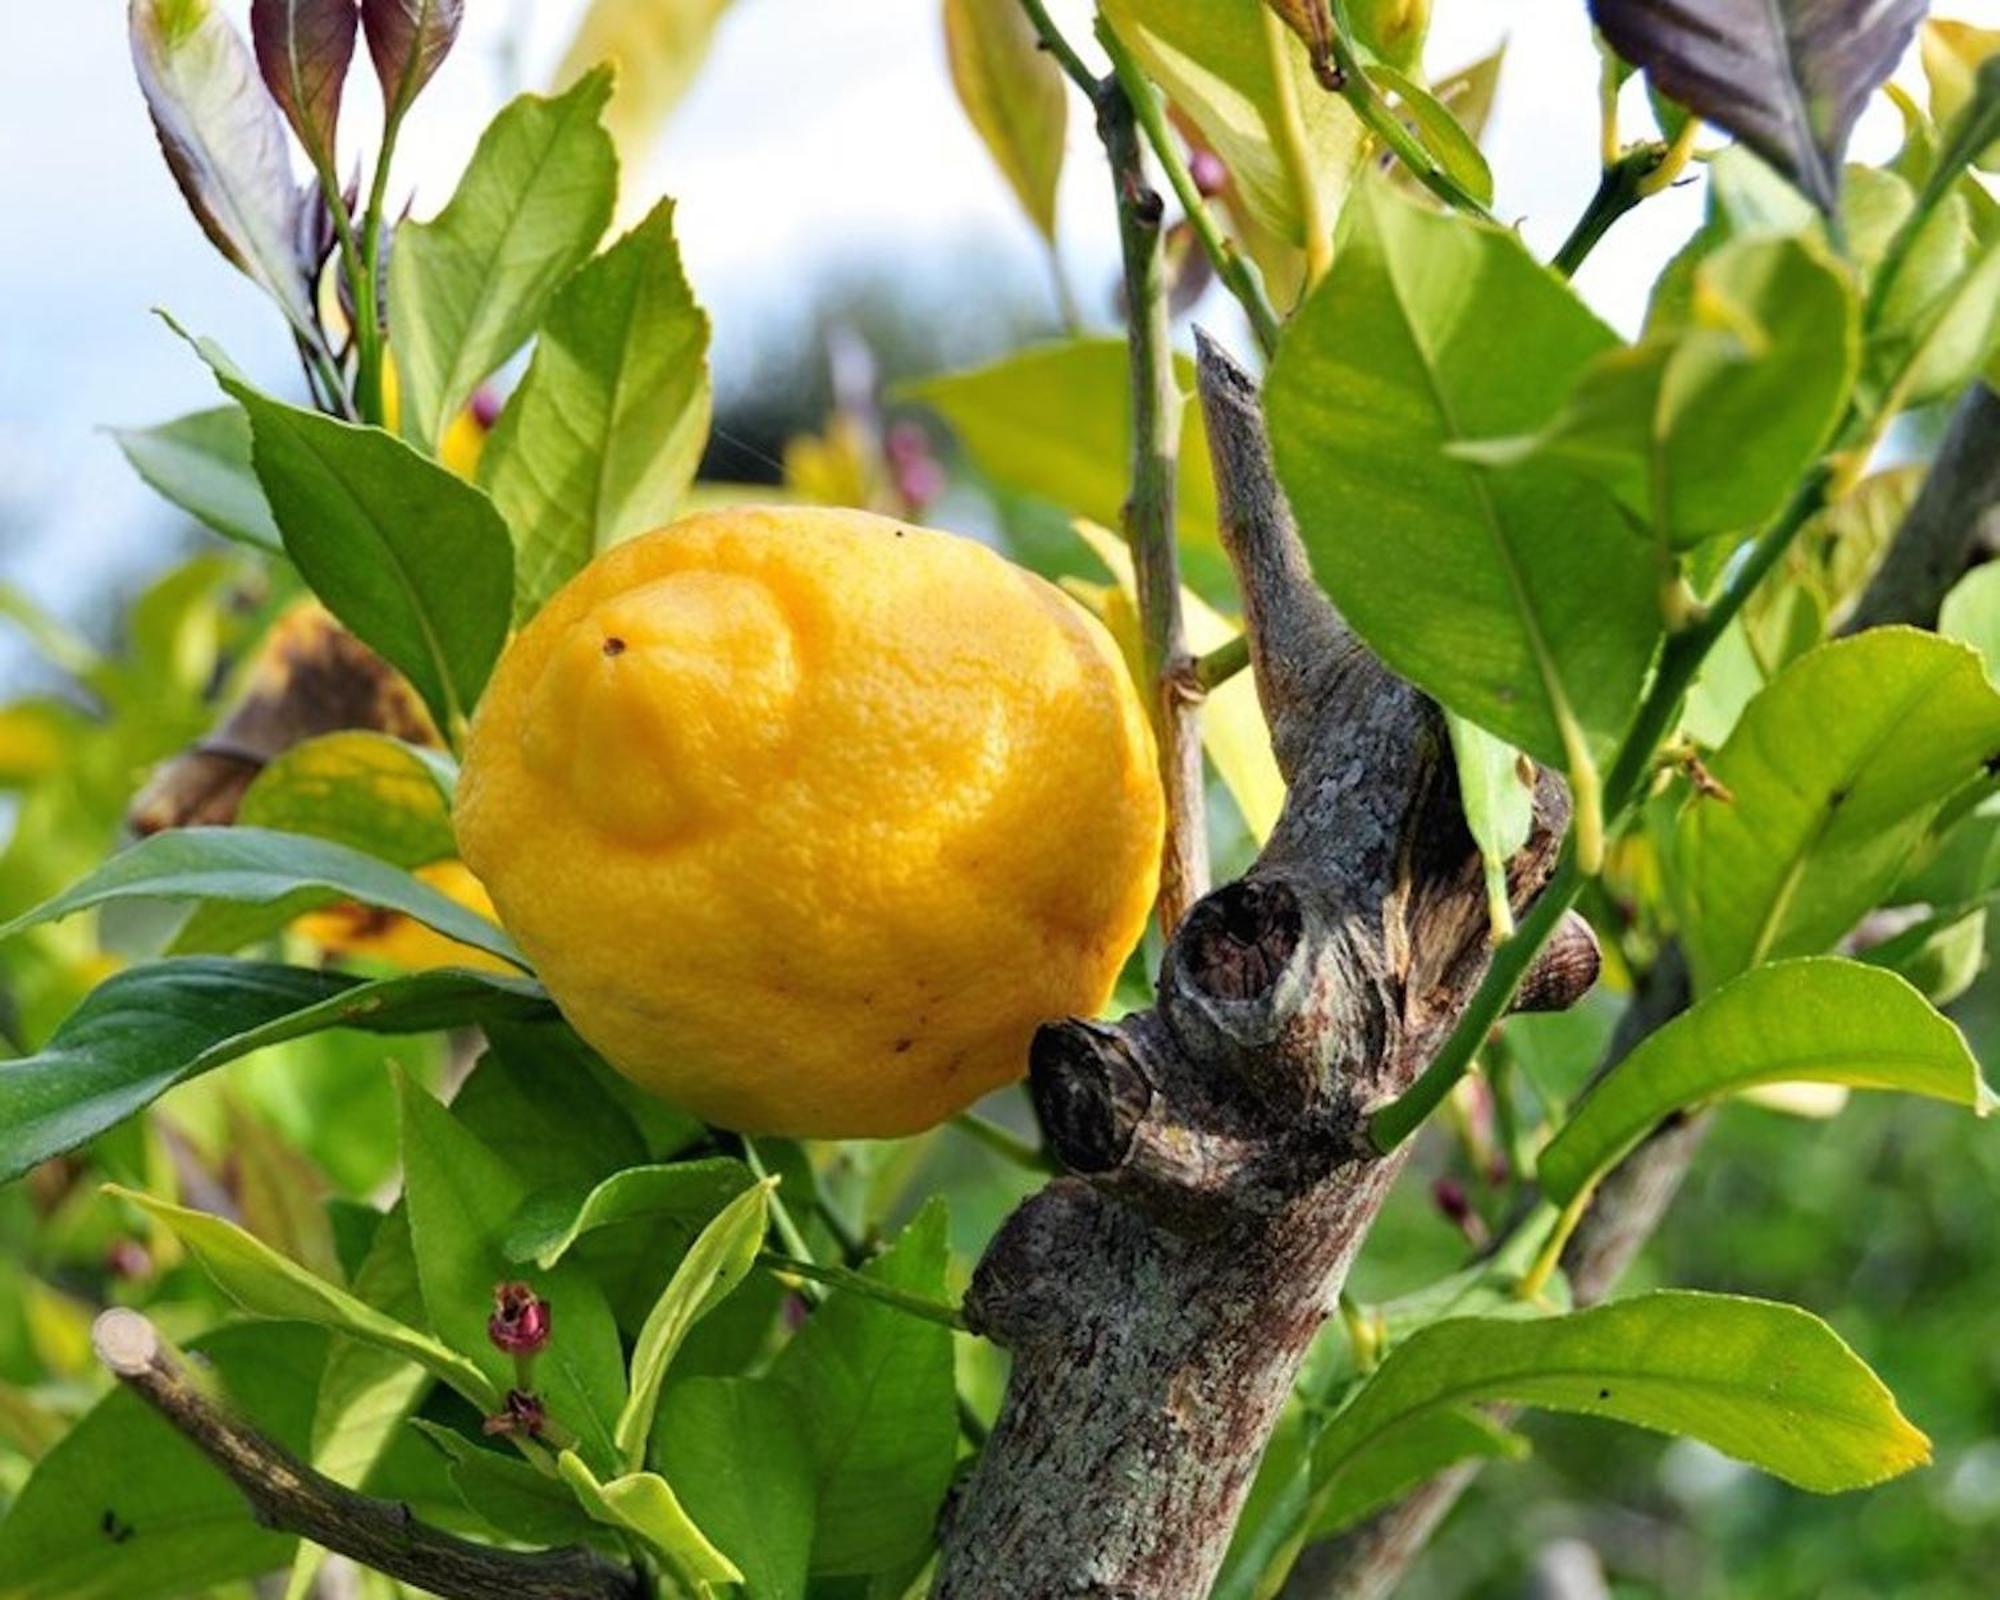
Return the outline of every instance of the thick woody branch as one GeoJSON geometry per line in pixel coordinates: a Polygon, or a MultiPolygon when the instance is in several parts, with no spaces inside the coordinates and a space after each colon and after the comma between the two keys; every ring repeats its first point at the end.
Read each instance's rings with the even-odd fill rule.
{"type": "Polygon", "coordinates": [[[313,1542],[445,1600],[641,1600],[638,1576],[579,1546],[538,1553],[500,1550],[457,1538],[417,1520],[405,1505],[357,1494],[316,1471],[264,1434],[215,1393],[143,1315],[129,1309],[114,1309],[101,1314],[92,1332],[95,1350],[108,1369],[149,1404],[243,1493],[259,1523],[313,1542]]]}
{"type": "MultiPolygon", "coordinates": [[[[1225,543],[1245,598],[1253,666],[1289,794],[1263,855],[1244,878],[1197,901],[1167,944],[1156,1007],[1110,1024],[1071,1019],[1042,1029],[1031,1052],[1031,1092],[1051,1150],[1068,1170],[1009,1219],[982,1260],[965,1302],[968,1323],[1013,1352],[1007,1400],[971,1481],[947,1522],[935,1594],[954,1600],[1060,1595],[1126,1600],[1195,1600],[1208,1591],[1272,1425],[1402,1162],[1379,1154],[1364,1136],[1369,1110],[1407,1086],[1454,1023],[1489,959],[1484,875],[1461,814],[1441,718],[1428,700],[1385,670],[1351,635],[1316,585],[1273,477],[1252,382],[1206,339],[1198,361],[1225,543]]],[[[1514,901],[1525,909],[1546,882],[1568,816],[1560,783],[1542,776],[1534,834],[1509,874],[1514,901]]]]}

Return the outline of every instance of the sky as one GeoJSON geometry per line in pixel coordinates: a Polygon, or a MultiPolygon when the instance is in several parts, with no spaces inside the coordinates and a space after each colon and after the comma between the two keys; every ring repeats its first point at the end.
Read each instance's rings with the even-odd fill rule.
{"type": "MultiPolygon", "coordinates": [[[[100,632],[118,593],[175,555],[176,518],[133,478],[102,426],[147,425],[217,401],[207,372],[149,310],[165,306],[190,329],[215,337],[257,379],[293,387],[293,361],[278,318],[253,287],[214,253],[188,215],[160,159],[130,67],[121,0],[77,0],[65,6],[10,5],[9,48],[0,54],[0,306],[0,576],[100,632]]],[[[938,0],[736,0],[718,28],[709,61],[648,161],[630,178],[621,211],[633,217],[657,194],[674,195],[686,267],[715,324],[713,359],[724,398],[756,382],[760,363],[796,331],[826,273],[872,267],[900,274],[948,307],[973,259],[991,276],[974,290],[1049,293],[1043,249],[958,109],[945,68],[938,0]]],[[[1496,209],[1544,256],[1560,241],[1596,183],[1595,59],[1582,0],[1438,0],[1427,66],[1442,75],[1507,40],[1508,58],[1486,144],[1497,179],[1496,209]]],[[[486,118],[516,89],[544,87],[582,8],[578,0],[468,0],[461,43],[410,121],[396,170],[422,216],[442,205],[486,118]]],[[[1652,272],[1700,217],[1698,184],[1656,200],[1621,223],[1584,268],[1578,287],[1615,326],[1635,328],[1652,272]]],[[[1100,154],[1087,116],[1073,104],[1059,222],[1066,269],[1095,320],[1105,320],[1116,249],[1100,154]]],[[[378,98],[363,56],[351,76],[342,143],[360,147],[371,140],[378,98]]],[[[1077,40],[1088,39],[1088,0],[1056,0],[1052,8],[1077,40]]],[[[1938,11],[2000,20],[2000,0],[1961,0],[1938,11]]],[[[1232,307],[1211,299],[1198,314],[1224,328],[1236,326],[1232,307]]],[[[221,0],[240,22],[248,0],[221,0]]]]}

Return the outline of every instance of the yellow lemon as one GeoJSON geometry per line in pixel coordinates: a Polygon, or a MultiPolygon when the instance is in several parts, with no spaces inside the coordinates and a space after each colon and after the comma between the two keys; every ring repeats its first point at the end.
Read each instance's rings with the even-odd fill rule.
{"type": "MultiPolygon", "coordinates": [[[[517,973],[517,968],[486,952],[451,939],[408,916],[350,902],[345,902],[300,916],[292,927],[331,954],[367,957],[410,972],[442,967],[459,967],[506,973],[517,973]]],[[[416,869],[415,876],[463,906],[489,918],[495,911],[483,887],[461,861],[445,860],[416,869]]]]}
{"type": "Polygon", "coordinates": [[[899,1135],[930,1127],[1023,1071],[1031,1032],[1043,1019],[1100,1008],[1145,921],[1155,888],[1164,812],[1146,718],[1110,636],[1060,591],[973,542],[852,510],[745,508],[704,513],[607,551],[559,592],[508,647],[473,721],[454,815],[462,852],[574,1027],[630,1079],[715,1123],[744,1131],[827,1137],[899,1135]]]}

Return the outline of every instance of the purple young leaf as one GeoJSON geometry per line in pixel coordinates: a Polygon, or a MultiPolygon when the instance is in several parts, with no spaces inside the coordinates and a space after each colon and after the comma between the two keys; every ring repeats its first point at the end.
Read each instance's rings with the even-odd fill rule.
{"type": "Polygon", "coordinates": [[[276,298],[297,331],[317,343],[306,278],[294,253],[298,202],[282,115],[260,80],[244,40],[208,0],[131,0],[128,19],[135,68],[165,159],[194,215],[217,249],[276,298]]]}
{"type": "Polygon", "coordinates": [[[463,0],[361,0],[362,19],[373,63],[392,114],[407,108],[437,69],[456,38],[462,17],[463,0]]]}
{"type": "Polygon", "coordinates": [[[317,167],[332,171],[342,90],[353,54],[359,21],[359,0],[251,0],[250,27],[257,62],[265,82],[317,167]]]}
{"type": "Polygon", "coordinates": [[[1625,0],[1590,0],[1591,13],[1604,37],[1623,59],[1645,70],[1654,89],[1733,135],[1776,167],[1828,214],[1837,204],[1842,158],[1855,122],[1872,93],[1889,77],[1927,10],[1926,0],[1625,0]]]}

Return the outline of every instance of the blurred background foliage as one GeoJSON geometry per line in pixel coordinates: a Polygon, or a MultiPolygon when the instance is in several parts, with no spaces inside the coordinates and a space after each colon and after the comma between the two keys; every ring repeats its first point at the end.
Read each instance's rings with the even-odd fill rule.
{"type": "MultiPolygon", "coordinates": [[[[1992,1225],[2000,1152],[1989,1126],[1911,1097],[1859,1095],[1835,1118],[1805,1121],[1746,1104],[1729,1108],[1634,1281],[1749,1292],[1814,1307],[1878,1370],[1938,1447],[1936,1465],[1863,1497],[1825,1500],[1792,1491],[1699,1447],[1569,1418],[1531,1418],[1532,1458],[1485,1471],[1407,1584],[1416,1600],[1525,1594],[1583,1540],[1623,1596],[1974,1599],[1993,1594],[2000,1565],[2000,1251],[1992,1225]]],[[[897,231],[940,177],[853,170],[868,221],[833,242],[834,270],[818,281],[766,277],[763,302],[704,270],[700,204],[688,207],[690,273],[717,313],[718,413],[697,497],[757,493],[877,507],[977,532],[1116,612],[1109,573],[1053,506],[1011,485],[1005,433],[970,452],[915,398],[928,375],[961,370],[1063,330],[1063,298],[970,136],[951,121],[945,165],[981,198],[943,197],[944,226],[897,231]],[[998,253],[984,241],[993,227],[1014,229],[998,253]]],[[[211,1327],[224,1303],[166,1234],[98,1194],[107,1179],[222,1211],[280,1248],[352,1250],[342,1231],[394,1182],[396,1106],[380,1040],[336,1032],[272,1048],[174,1091],[150,1114],[0,1193],[0,1508],[37,1458],[104,1388],[88,1350],[89,1319],[106,1304],[141,1303],[177,1338],[211,1327]],[[299,1196],[324,1198],[324,1237],[299,1215],[299,1196]]],[[[130,522],[72,541],[73,496],[0,495],[0,556],[52,605],[0,589],[10,647],[0,717],[0,921],[71,883],[124,836],[128,806],[157,764],[202,736],[254,667],[258,644],[289,596],[266,573],[191,526],[161,526],[106,442],[70,428],[60,447],[116,488],[92,504],[130,522]]],[[[1365,1303],[1406,1291],[1463,1265],[1497,1215],[1489,1105],[1475,1084],[1432,1129],[1363,1257],[1351,1289],[1365,1303]]],[[[956,1288],[987,1237],[1036,1180],[952,1129],[915,1140],[820,1151],[819,1188],[861,1229],[891,1232],[932,1192],[950,1197],[956,1288]]],[[[0,948],[0,1038],[11,1053],[34,1050],[89,987],[161,935],[142,915],[119,913],[43,927],[0,948]]],[[[1480,44],[1511,21],[1521,77],[1499,90],[1500,138],[1544,139],[1531,82],[1577,52],[1582,7],[1559,34],[1516,4],[1460,27],[1440,4],[1440,53],[1480,44]]],[[[1595,261],[1583,284],[1628,324],[1645,291],[1631,264],[1665,257],[1658,238],[1693,227],[1699,202],[1677,196],[1595,261]]],[[[1516,1027],[1516,1047],[1540,1075],[1573,1087],[1595,1059],[1618,1002],[1609,994],[1577,1014],[1516,1027]]],[[[579,8],[552,5],[487,28],[494,92],[550,54],[579,8]]],[[[1110,312],[1107,239],[1085,223],[1063,268],[1088,325],[1110,312]]],[[[19,345],[0,361],[0,458],[24,455],[38,440],[19,345]]],[[[96,404],[127,349],[153,344],[155,333],[128,292],[127,313],[82,341],[104,370],[75,391],[96,404]]],[[[1986,970],[1951,1009],[1985,1063],[2000,1061],[2000,997],[1986,970]]],[[[1098,382],[1040,383],[1036,393],[1087,430],[1119,404],[1115,361],[1098,382]]],[[[765,49],[796,0],[747,0],[720,25],[720,50],[765,49]]],[[[1596,165],[1586,134],[1575,173],[1549,162],[1553,200],[1520,199],[1534,229],[1560,226],[1596,165]]],[[[1218,781],[1212,796],[1218,876],[1239,869],[1253,849],[1234,791],[1218,781]]],[[[466,1040],[396,1040],[394,1060],[431,1084],[470,1066],[466,1040]]],[[[648,152],[684,81],[644,77],[644,54],[627,149],[648,152]]],[[[934,6],[896,5],[894,26],[921,36],[896,46],[945,84],[934,6]]],[[[962,1382],[976,1409],[996,1404],[1003,1372],[991,1347],[961,1340],[962,1382]]],[[[116,58],[94,60],[87,93],[144,127],[116,58]]],[[[16,256],[59,276],[70,200],[16,256]]],[[[1226,606],[1220,563],[1195,530],[1188,561],[1192,585],[1226,606]]],[[[287,954],[369,966],[376,956],[292,930],[287,954]]],[[[737,126],[763,81],[695,114],[737,126]]],[[[1081,160],[1079,218],[1102,211],[1095,165],[1081,160]]],[[[1025,1132],[1025,1099],[1010,1090],[985,1110],[1025,1132]]],[[[135,178],[169,215],[171,197],[149,156],[135,178]]],[[[143,225],[195,252],[200,246],[178,216],[143,225]]],[[[1116,515],[1116,440],[1105,453],[1104,521],[1116,515]]],[[[684,173],[713,152],[698,139],[667,148],[684,173]]],[[[429,158],[447,172],[464,153],[441,133],[429,158]]],[[[946,103],[890,114],[893,138],[946,103]]],[[[1199,311],[1227,324],[1233,310],[1212,296],[1199,311]]],[[[898,83],[880,64],[872,93],[898,83]]]]}

